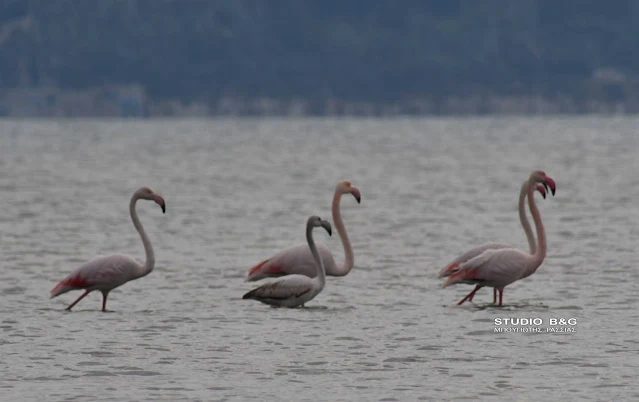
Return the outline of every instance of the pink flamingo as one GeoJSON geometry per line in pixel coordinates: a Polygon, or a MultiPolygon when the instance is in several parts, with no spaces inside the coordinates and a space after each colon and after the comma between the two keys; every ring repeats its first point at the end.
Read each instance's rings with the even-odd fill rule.
{"type": "MultiPolygon", "coordinates": [[[[275,277],[293,274],[298,274],[313,277],[317,274],[316,263],[310,249],[307,244],[300,244],[283,250],[274,256],[257,264],[250,269],[246,281],[256,281],[268,277],[275,277]]],[[[352,249],[340,212],[340,201],[343,194],[352,194],[358,203],[362,202],[359,190],[347,180],[342,180],[336,185],[332,206],[332,214],[335,227],[343,244],[345,255],[345,261],[343,265],[337,266],[331,252],[322,242],[317,245],[318,250],[325,267],[326,275],[335,276],[343,276],[349,273],[354,265],[354,257],[352,249]]]]}
{"type": "Polygon", "coordinates": [[[154,268],[155,260],[154,253],[151,243],[138,217],[136,210],[136,203],[138,199],[152,200],[162,207],[162,212],[165,213],[166,207],[164,199],[147,187],[142,187],[133,194],[129,206],[131,219],[142,240],[146,255],[146,263],[142,265],[135,261],[132,257],[124,255],[115,255],[99,257],[86,263],[74,271],[56,285],[51,291],[51,299],[72,290],[85,289],[84,293],[65,309],[70,311],[77,303],[94,290],[98,290],[103,294],[102,311],[106,311],[107,296],[110,291],[132,280],[147,276],[154,268]]]}
{"type": "Polygon", "coordinates": [[[457,304],[462,304],[465,300],[473,297],[475,292],[483,286],[492,287],[499,291],[499,306],[503,306],[503,291],[506,286],[520,279],[526,275],[532,274],[542,263],[546,255],[547,247],[545,230],[534,197],[535,183],[543,183],[549,187],[554,196],[556,189],[555,181],[542,171],[538,170],[532,172],[529,179],[528,192],[528,201],[538,237],[537,249],[532,255],[513,248],[503,249],[489,249],[475,257],[459,265],[457,270],[449,276],[444,286],[445,287],[458,283],[474,283],[481,286],[476,287],[468,296],[457,304]]]}
{"type": "MultiPolygon", "coordinates": [[[[457,271],[459,265],[479,255],[485,251],[491,249],[515,248],[511,245],[506,243],[490,242],[474,248],[465,253],[453,261],[440,271],[438,278],[446,277],[457,271]]],[[[536,243],[535,238],[525,212],[525,202],[529,185],[528,179],[522,183],[519,197],[518,208],[520,222],[524,230],[529,246],[530,254],[534,254],[536,250],[536,243]]],[[[474,290],[470,292],[467,296],[458,303],[459,306],[467,300],[472,301],[476,291],[480,289],[482,285],[478,284],[474,290]]],[[[544,185],[536,184],[536,190],[539,191],[543,198],[546,198],[545,182],[544,185]]],[[[494,296],[493,303],[497,302],[497,290],[494,288],[494,296]]]]}

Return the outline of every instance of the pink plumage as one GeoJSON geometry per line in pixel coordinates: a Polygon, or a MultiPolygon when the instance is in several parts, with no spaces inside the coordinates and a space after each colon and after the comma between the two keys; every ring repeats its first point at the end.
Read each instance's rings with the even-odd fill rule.
{"type": "MultiPolygon", "coordinates": [[[[479,289],[484,286],[494,287],[495,292],[499,291],[499,306],[502,306],[503,289],[508,285],[531,274],[540,266],[546,256],[546,236],[541,217],[534,198],[535,189],[545,194],[536,183],[541,183],[545,186],[549,186],[554,196],[556,188],[554,180],[546,175],[544,171],[533,171],[530,176],[527,186],[528,203],[534,220],[538,236],[538,245],[534,247],[534,237],[532,243],[529,236],[531,254],[526,253],[511,247],[491,247],[491,245],[484,245],[465,254],[450,264],[440,272],[440,277],[449,276],[444,287],[459,283],[476,284],[476,288],[457,304],[462,304],[467,300],[471,300],[479,289]]],[[[494,301],[496,304],[496,293],[494,293],[494,301]]],[[[523,211],[520,207],[520,218],[523,211]]]]}
{"type": "Polygon", "coordinates": [[[155,261],[154,253],[150,241],[139,220],[135,207],[138,199],[152,200],[162,207],[163,214],[167,208],[164,199],[147,187],[142,187],[133,194],[129,206],[131,218],[142,239],[146,255],[146,264],[140,264],[131,257],[124,255],[114,255],[95,258],[75,270],[57,284],[50,292],[50,297],[54,298],[73,290],[86,290],[83,294],[65,309],[70,310],[81,300],[91,292],[97,290],[101,292],[103,296],[102,311],[106,311],[106,304],[108,293],[112,290],[132,280],[145,276],[153,270],[155,261]]]}
{"type": "MultiPolygon", "coordinates": [[[[270,258],[264,260],[250,268],[247,277],[246,281],[256,281],[265,278],[296,274],[312,277],[317,276],[316,263],[307,244],[301,244],[284,249],[270,258]]],[[[342,220],[339,206],[342,194],[352,194],[358,203],[362,202],[359,190],[347,180],[342,180],[337,185],[335,189],[332,206],[332,212],[334,224],[342,242],[345,254],[345,261],[343,265],[337,265],[329,248],[321,243],[317,244],[317,249],[324,264],[327,276],[343,276],[349,273],[354,265],[354,257],[351,245],[342,220]]]]}

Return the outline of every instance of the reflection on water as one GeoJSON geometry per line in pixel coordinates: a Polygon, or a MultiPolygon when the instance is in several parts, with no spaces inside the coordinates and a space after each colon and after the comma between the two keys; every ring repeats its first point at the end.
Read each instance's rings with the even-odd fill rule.
{"type": "MultiPolygon", "coordinates": [[[[273,400],[438,400],[467,398],[542,399],[551,391],[555,399],[636,399],[638,301],[635,247],[639,236],[639,181],[635,119],[568,118],[484,119],[376,120],[319,120],[83,121],[0,121],[0,276],[0,396],[2,400],[137,400],[154,401],[246,399],[273,400]],[[328,278],[325,290],[303,309],[277,309],[240,299],[255,284],[243,282],[248,268],[282,248],[303,242],[306,218],[313,213],[329,220],[333,187],[347,177],[362,191],[362,204],[342,201],[342,212],[355,253],[355,269],[345,278],[328,278]],[[504,290],[504,308],[492,307],[492,289],[479,290],[472,305],[455,305],[471,288],[465,285],[442,289],[437,270],[462,252],[486,241],[505,241],[527,248],[515,209],[520,184],[534,168],[545,169],[557,182],[557,195],[539,203],[550,246],[547,259],[535,275],[504,290]],[[110,293],[108,314],[100,314],[101,294],[90,294],[70,313],[62,310],[79,295],[77,291],[49,301],[48,293],[57,281],[83,262],[100,254],[125,253],[144,259],[143,247],[128,217],[128,201],[134,189],[147,184],[167,199],[167,215],[142,202],[137,208],[156,251],[156,271],[110,293]],[[494,319],[499,318],[577,318],[576,333],[495,333],[494,319]]],[[[323,239],[340,262],[344,255],[337,236],[323,239]]]]}

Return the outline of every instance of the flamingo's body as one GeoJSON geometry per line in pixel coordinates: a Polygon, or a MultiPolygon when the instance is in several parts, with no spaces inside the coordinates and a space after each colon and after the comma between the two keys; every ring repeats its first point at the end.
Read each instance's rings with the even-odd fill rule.
{"type": "MultiPolygon", "coordinates": [[[[447,277],[458,270],[460,265],[472,259],[489,250],[515,248],[511,245],[506,243],[492,242],[476,247],[468,251],[453,261],[440,271],[439,278],[447,277]]],[[[529,183],[526,179],[521,186],[518,204],[518,210],[521,224],[526,236],[529,246],[530,253],[534,254],[536,250],[536,241],[525,211],[525,202],[527,195],[529,183]]],[[[474,290],[469,293],[465,298],[461,300],[458,304],[462,304],[467,300],[471,302],[476,292],[485,285],[477,284],[474,290]]],[[[545,186],[537,184],[535,188],[545,199],[546,195],[545,186]]],[[[497,302],[497,289],[494,288],[493,304],[497,302]]],[[[466,283],[473,283],[472,280],[466,283]]]]}
{"type": "MultiPolygon", "coordinates": [[[[272,257],[259,263],[251,268],[247,281],[255,281],[269,277],[275,277],[287,275],[303,275],[309,277],[314,277],[317,272],[316,265],[311,252],[307,244],[301,244],[284,249],[272,257]]],[[[335,270],[336,264],[333,255],[326,245],[322,243],[318,243],[317,248],[325,267],[331,267],[335,270]]],[[[329,271],[326,269],[327,276],[329,271]]]]}
{"type": "Polygon", "coordinates": [[[538,244],[534,253],[529,254],[513,248],[499,249],[488,249],[471,259],[458,265],[448,277],[444,287],[459,283],[473,283],[477,285],[472,292],[457,304],[461,304],[468,299],[472,299],[476,291],[483,286],[494,287],[499,293],[499,306],[502,306],[504,288],[508,285],[535,271],[541,264],[545,258],[547,245],[545,232],[539,211],[534,200],[534,191],[536,183],[542,183],[549,186],[554,196],[556,188],[555,182],[542,171],[534,171],[529,178],[528,193],[528,202],[538,235],[538,244]]]}
{"type": "Polygon", "coordinates": [[[110,255],[96,258],[82,265],[57,284],[51,291],[51,298],[58,296],[72,290],[83,289],[90,291],[98,290],[103,291],[109,291],[133,279],[137,278],[136,272],[141,266],[132,257],[125,255],[110,255]]]}
{"type": "MultiPolygon", "coordinates": [[[[317,270],[315,261],[307,244],[301,244],[284,249],[272,257],[257,264],[250,269],[246,281],[255,281],[265,278],[296,274],[311,277],[315,277],[317,270]]],[[[329,248],[321,243],[317,245],[318,250],[325,267],[326,275],[333,276],[343,276],[349,273],[354,265],[354,257],[351,245],[342,220],[339,207],[342,194],[352,194],[358,203],[362,202],[359,190],[348,181],[344,180],[338,183],[335,190],[332,206],[332,214],[335,227],[342,241],[345,253],[345,261],[343,265],[337,265],[329,248]]]]}
{"type": "Polygon", "coordinates": [[[78,299],[65,309],[70,310],[81,300],[91,292],[97,290],[101,292],[103,296],[102,311],[106,311],[106,304],[108,293],[112,290],[130,281],[147,275],[153,270],[155,261],[154,253],[150,241],[139,220],[135,207],[137,200],[142,199],[152,200],[162,207],[163,214],[167,208],[164,199],[147,187],[142,187],[133,194],[130,203],[130,214],[135,227],[141,235],[146,254],[146,264],[140,264],[131,257],[126,255],[114,255],[98,257],[86,263],[72,272],[51,290],[50,297],[53,298],[70,291],[82,289],[86,291],[78,299]]]}
{"type": "Polygon", "coordinates": [[[261,286],[245,294],[242,299],[254,299],[266,304],[278,307],[286,307],[291,308],[302,306],[321,292],[325,284],[325,270],[323,262],[313,240],[312,231],[314,227],[324,227],[331,236],[331,226],[329,222],[321,220],[318,216],[311,216],[307,222],[306,234],[308,243],[308,247],[315,262],[315,271],[313,277],[298,274],[294,274],[279,278],[272,282],[261,286]]]}

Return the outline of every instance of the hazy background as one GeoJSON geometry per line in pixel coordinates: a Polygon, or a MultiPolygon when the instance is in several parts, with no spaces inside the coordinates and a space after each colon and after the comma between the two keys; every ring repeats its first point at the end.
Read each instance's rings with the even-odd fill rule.
{"type": "Polygon", "coordinates": [[[486,1],[362,0],[347,1],[283,0],[264,1],[156,0],[114,0],[86,1],[4,0],[0,3],[0,116],[52,116],[291,115],[356,115],[533,113],[635,113],[639,108],[637,72],[639,68],[639,3],[631,1],[577,1],[556,0],[486,1]]]}

